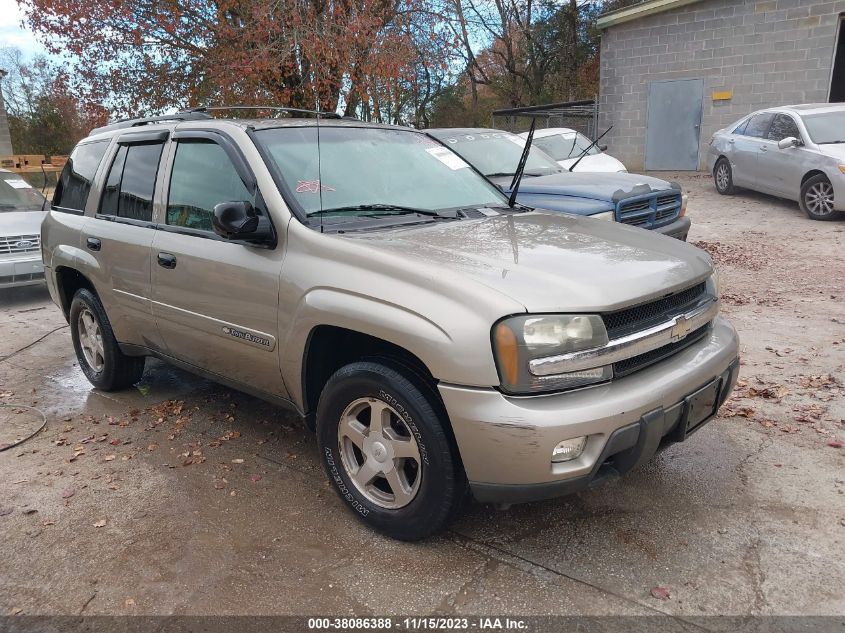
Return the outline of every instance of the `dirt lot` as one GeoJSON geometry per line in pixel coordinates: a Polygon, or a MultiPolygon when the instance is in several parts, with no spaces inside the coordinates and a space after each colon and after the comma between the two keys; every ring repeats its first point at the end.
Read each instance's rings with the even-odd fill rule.
{"type": "Polygon", "coordinates": [[[691,193],[692,240],[713,253],[722,275],[724,309],[741,332],[743,361],[741,386],[715,422],[626,478],[571,498],[502,510],[474,504],[448,534],[417,545],[385,540],[362,527],[335,497],[318,465],[314,439],[290,413],[152,361],[138,388],[118,394],[93,392],[76,366],[67,325],[41,288],[0,293],[0,403],[15,407],[0,407],[0,445],[39,420],[19,405],[35,406],[47,415],[47,428],[24,444],[0,453],[0,613],[13,614],[646,614],[665,613],[686,621],[699,615],[845,614],[845,449],[837,444],[845,440],[845,221],[819,223],[805,219],[795,204],[749,193],[726,199],[716,194],[708,177],[677,177],[691,193]]]}

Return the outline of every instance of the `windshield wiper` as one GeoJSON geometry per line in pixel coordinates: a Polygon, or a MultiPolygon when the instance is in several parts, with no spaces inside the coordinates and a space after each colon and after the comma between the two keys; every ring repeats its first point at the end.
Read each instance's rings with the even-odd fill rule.
{"type": "Polygon", "coordinates": [[[388,214],[394,215],[417,214],[434,217],[452,217],[454,216],[444,215],[437,211],[393,204],[377,203],[368,204],[350,205],[324,209],[307,213],[307,217],[310,217],[323,214],[362,211],[372,211],[381,212],[376,215],[388,214]]]}
{"type": "Polygon", "coordinates": [[[840,144],[845,143],[845,140],[835,140],[833,141],[827,141],[816,143],[820,145],[823,144],[840,144]]]}
{"type": "Polygon", "coordinates": [[[598,144],[598,143],[614,126],[612,125],[600,135],[586,148],[582,152],[579,156],[577,160],[569,167],[568,171],[573,172],[575,168],[587,154],[591,148],[598,144]]]}

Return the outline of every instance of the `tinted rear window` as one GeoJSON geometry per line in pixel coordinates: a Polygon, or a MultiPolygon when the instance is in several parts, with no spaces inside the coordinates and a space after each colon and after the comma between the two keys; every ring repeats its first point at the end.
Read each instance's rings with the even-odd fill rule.
{"type": "Polygon", "coordinates": [[[747,126],[744,134],[747,136],[765,138],[769,129],[771,122],[774,117],[774,113],[764,113],[753,116],[750,120],[747,126]]]}
{"type": "Polygon", "coordinates": [[[53,197],[53,206],[59,210],[68,211],[84,212],[85,207],[93,179],[109,144],[109,140],[103,140],[78,145],[71,154],[62,172],[53,197]]]}
{"type": "Polygon", "coordinates": [[[152,222],[153,198],[159,162],[163,147],[160,143],[123,146],[120,147],[111,166],[104,190],[99,213],[106,215],[111,215],[129,219],[152,222]]]}

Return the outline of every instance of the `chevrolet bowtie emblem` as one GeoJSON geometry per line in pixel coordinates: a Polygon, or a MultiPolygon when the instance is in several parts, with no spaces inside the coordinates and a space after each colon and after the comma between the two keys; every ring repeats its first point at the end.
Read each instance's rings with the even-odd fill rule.
{"type": "Polygon", "coordinates": [[[677,317],[670,333],[671,342],[676,342],[681,340],[687,336],[691,330],[691,322],[684,316],[682,315],[677,317]]]}

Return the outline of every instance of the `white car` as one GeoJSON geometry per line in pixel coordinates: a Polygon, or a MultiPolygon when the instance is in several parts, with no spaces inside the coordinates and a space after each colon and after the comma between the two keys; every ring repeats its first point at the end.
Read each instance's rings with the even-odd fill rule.
{"type": "MultiPolygon", "coordinates": [[[[532,144],[536,146],[554,158],[560,166],[569,169],[592,143],[588,138],[576,131],[568,128],[548,128],[535,130],[532,144]]],[[[591,148],[573,171],[594,172],[627,172],[625,165],[615,158],[605,153],[606,146],[596,145],[591,148]]],[[[527,139],[528,132],[519,135],[527,139]]]]}
{"type": "Polygon", "coordinates": [[[845,212],[845,104],[805,104],[760,110],[715,133],[711,139],[708,151],[708,164],[718,192],[724,195],[733,194],[738,186],[799,202],[801,209],[813,220],[831,220],[845,212]]]}
{"type": "Polygon", "coordinates": [[[46,214],[47,201],[42,194],[28,183],[19,175],[6,170],[0,170],[0,288],[39,284],[44,283],[44,268],[42,262],[40,243],[41,223],[46,214]]]}

